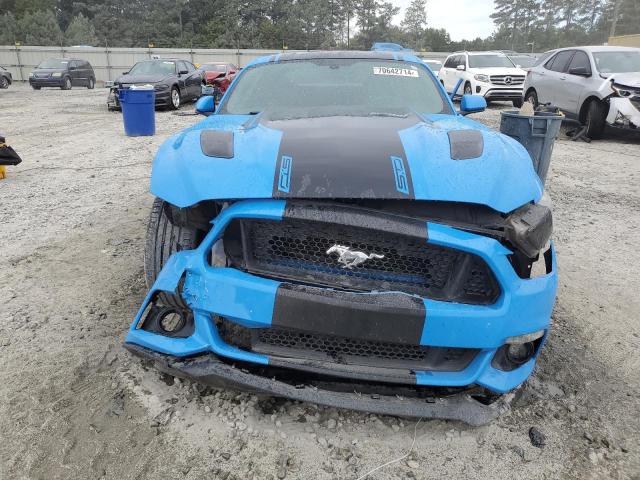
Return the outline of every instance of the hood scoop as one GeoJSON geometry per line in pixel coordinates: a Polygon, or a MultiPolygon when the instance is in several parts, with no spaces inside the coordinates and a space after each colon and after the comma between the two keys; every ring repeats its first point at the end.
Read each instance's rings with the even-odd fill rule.
{"type": "Polygon", "coordinates": [[[200,143],[202,151],[206,156],[212,157],[225,158],[229,159],[234,157],[234,134],[232,131],[212,130],[202,130],[200,136],[200,143]]]}

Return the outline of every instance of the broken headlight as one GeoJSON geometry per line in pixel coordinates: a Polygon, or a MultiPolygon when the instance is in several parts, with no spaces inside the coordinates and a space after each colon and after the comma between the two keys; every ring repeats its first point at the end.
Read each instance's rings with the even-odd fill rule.
{"type": "Polygon", "coordinates": [[[611,85],[612,90],[614,91],[614,95],[623,98],[628,98],[634,95],[634,92],[628,87],[617,84],[616,84],[612,82],[611,85]]]}
{"type": "Polygon", "coordinates": [[[507,218],[505,228],[505,234],[506,238],[516,249],[531,259],[536,258],[541,250],[545,247],[551,236],[553,226],[551,208],[541,203],[536,204],[528,204],[516,210],[507,218]]]}

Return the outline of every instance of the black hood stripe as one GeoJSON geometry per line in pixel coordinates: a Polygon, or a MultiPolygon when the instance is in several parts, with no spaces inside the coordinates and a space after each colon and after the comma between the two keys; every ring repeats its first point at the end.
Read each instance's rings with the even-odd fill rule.
{"type": "Polygon", "coordinates": [[[403,118],[393,117],[328,117],[279,121],[264,121],[268,127],[282,132],[273,187],[273,198],[381,198],[414,199],[413,183],[405,152],[398,131],[411,127],[421,121],[414,115],[403,118]]]}

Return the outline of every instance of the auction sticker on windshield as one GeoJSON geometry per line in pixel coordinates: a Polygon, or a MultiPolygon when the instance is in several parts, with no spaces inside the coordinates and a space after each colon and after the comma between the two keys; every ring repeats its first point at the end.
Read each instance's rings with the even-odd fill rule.
{"type": "Polygon", "coordinates": [[[373,67],[373,73],[376,75],[389,75],[394,76],[415,77],[419,77],[418,71],[413,69],[408,68],[392,67],[386,67],[382,66],[380,67],[373,67]]]}

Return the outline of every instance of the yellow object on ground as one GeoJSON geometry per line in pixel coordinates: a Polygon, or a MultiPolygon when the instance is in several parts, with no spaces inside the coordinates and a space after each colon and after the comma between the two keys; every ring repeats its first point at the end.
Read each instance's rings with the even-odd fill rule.
{"type": "Polygon", "coordinates": [[[2,179],[6,178],[6,167],[4,165],[0,165],[0,179],[2,179]]]}

